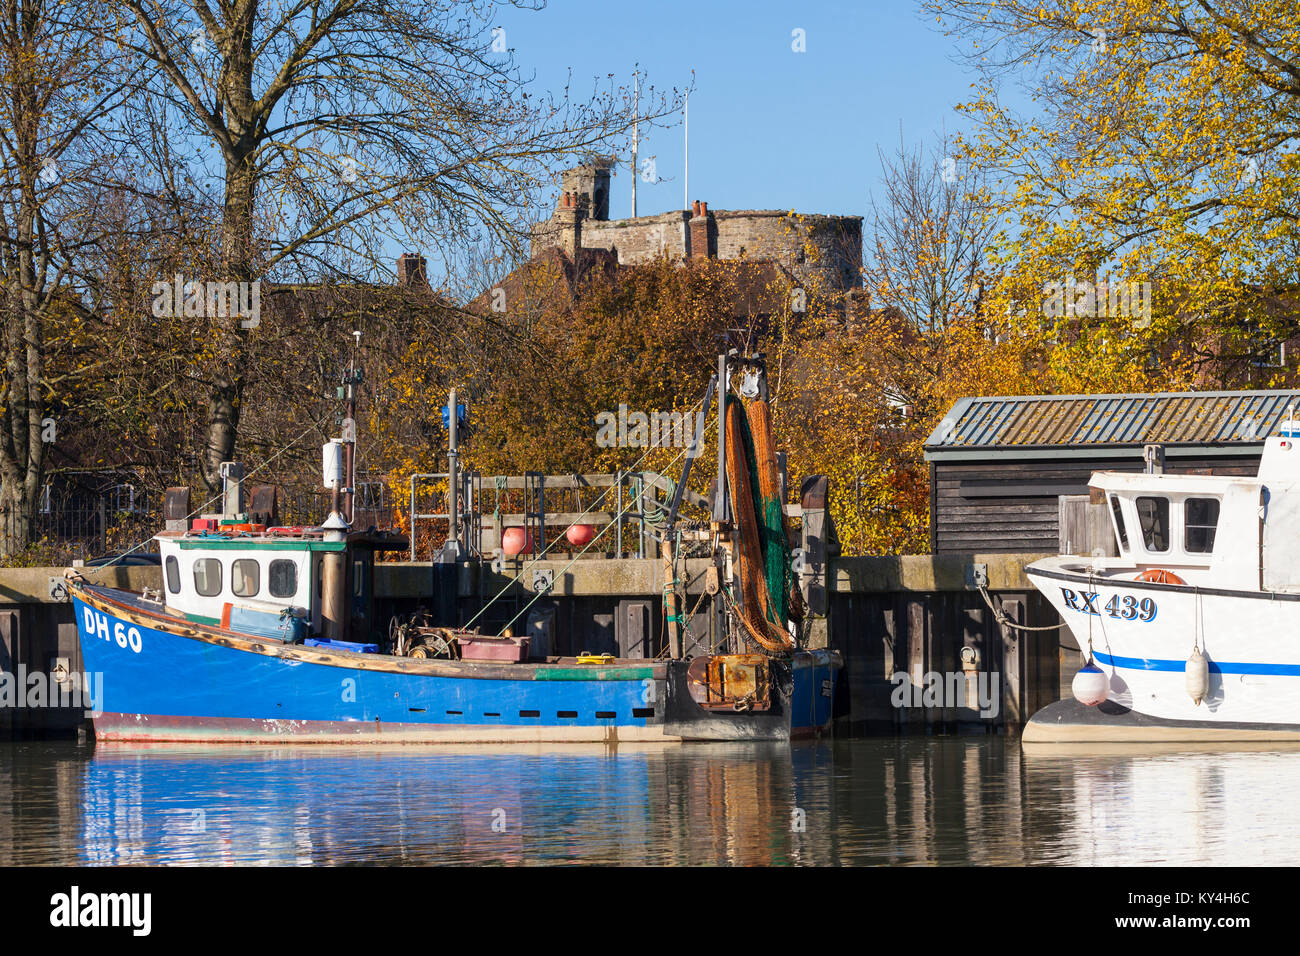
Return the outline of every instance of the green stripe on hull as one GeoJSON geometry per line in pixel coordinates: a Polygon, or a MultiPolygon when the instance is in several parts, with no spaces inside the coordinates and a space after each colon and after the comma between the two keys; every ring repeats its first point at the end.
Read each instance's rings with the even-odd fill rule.
{"type": "Polygon", "coordinates": [[[567,681],[600,681],[641,680],[653,678],[653,667],[607,668],[579,667],[539,667],[535,671],[534,680],[567,681]]]}

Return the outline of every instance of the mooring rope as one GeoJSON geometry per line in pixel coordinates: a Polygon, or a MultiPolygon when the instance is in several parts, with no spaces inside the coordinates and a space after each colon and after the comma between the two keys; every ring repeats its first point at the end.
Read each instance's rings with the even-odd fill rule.
{"type": "Polygon", "coordinates": [[[1028,626],[1019,624],[1011,620],[1002,609],[994,605],[986,586],[979,584],[978,589],[988,607],[993,613],[997,623],[1015,630],[1033,632],[1058,630],[1067,626],[1066,622],[1050,626],[1028,626]]]}

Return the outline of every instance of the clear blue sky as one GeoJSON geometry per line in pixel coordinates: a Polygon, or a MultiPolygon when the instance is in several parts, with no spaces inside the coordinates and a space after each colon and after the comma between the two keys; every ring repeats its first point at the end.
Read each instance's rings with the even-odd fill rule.
{"type": "MultiPolygon", "coordinates": [[[[560,91],[572,71],[574,96],[590,91],[593,78],[611,74],[629,84],[637,64],[655,87],[685,86],[694,70],[695,90],[690,100],[690,198],[705,200],[715,209],[790,208],[809,213],[864,214],[880,171],[876,147],[893,150],[901,137],[910,146],[965,127],[954,106],[970,95],[973,75],[954,55],[957,48],[911,0],[808,0],[804,3],[770,0],[712,2],[676,0],[551,0],[542,12],[506,8],[495,17],[522,70],[535,71],[537,88],[560,91]],[[805,31],[806,53],[792,51],[792,30],[805,31]]],[[[655,155],[658,175],[672,180],[656,185],[638,182],[638,212],[643,215],[683,208],[682,129],[643,132],[640,155],[655,155]]],[[[630,215],[630,170],[623,167],[612,183],[611,217],[630,215]]]]}

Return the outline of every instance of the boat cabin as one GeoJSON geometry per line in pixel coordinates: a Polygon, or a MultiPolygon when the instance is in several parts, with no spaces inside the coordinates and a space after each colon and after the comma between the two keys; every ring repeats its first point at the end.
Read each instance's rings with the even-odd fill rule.
{"type": "Polygon", "coordinates": [[[317,639],[369,645],[381,631],[374,622],[374,555],[380,551],[405,549],[409,543],[402,537],[387,534],[330,532],[320,528],[281,528],[242,524],[181,533],[167,532],[157,536],[163,567],[163,597],[167,611],[188,620],[240,632],[295,642],[317,639]],[[327,587],[336,575],[344,598],[335,605],[344,613],[340,614],[325,599],[327,587]]]}
{"type": "Polygon", "coordinates": [[[1296,441],[1300,434],[1300,423],[1284,422],[1279,436],[1268,437],[1256,478],[1095,472],[1089,486],[1105,495],[1120,557],[1104,560],[1108,569],[1164,570],[1191,585],[1241,589],[1300,590],[1300,459],[1296,441]]]}

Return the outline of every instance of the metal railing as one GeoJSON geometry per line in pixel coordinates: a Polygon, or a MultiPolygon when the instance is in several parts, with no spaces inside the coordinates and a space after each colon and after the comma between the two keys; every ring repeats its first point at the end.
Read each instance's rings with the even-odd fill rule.
{"type": "MultiPolygon", "coordinates": [[[[9,562],[18,564],[35,562],[56,565],[70,564],[77,560],[88,561],[131,548],[157,533],[162,524],[160,510],[142,506],[139,496],[126,508],[117,494],[112,492],[99,495],[82,495],[63,500],[43,495],[35,512],[29,519],[7,506],[0,506],[0,533],[8,544],[21,538],[24,524],[30,525],[26,549],[10,556],[9,562]]],[[[146,547],[140,551],[154,550],[146,547]]]]}
{"type": "MultiPolygon", "coordinates": [[[[653,471],[607,474],[546,475],[534,472],[513,476],[485,476],[475,472],[463,472],[459,496],[459,537],[472,555],[487,557],[499,549],[502,534],[507,527],[527,528],[534,552],[545,550],[550,535],[576,523],[590,524],[598,530],[612,524],[616,528],[604,537],[592,556],[641,557],[653,556],[654,529],[664,520],[673,489],[672,481],[653,471]]],[[[413,474],[410,479],[410,557],[413,562],[422,554],[436,554],[438,541],[445,541],[450,528],[448,473],[413,474]]],[[[690,491],[685,499],[696,505],[705,506],[703,497],[690,491]]]]}
{"type": "MultiPolygon", "coordinates": [[[[618,472],[613,474],[485,476],[473,471],[463,472],[459,497],[460,539],[471,556],[489,557],[498,551],[505,528],[527,527],[536,552],[573,523],[588,523],[598,530],[614,525],[593,550],[593,556],[644,557],[655,555],[654,530],[664,515],[674,487],[672,481],[654,472],[618,472]]],[[[137,486],[126,496],[116,487],[98,494],[82,491],[70,496],[43,494],[32,521],[29,554],[10,557],[12,563],[70,564],[74,560],[91,560],[135,548],[163,529],[162,490],[137,486]]],[[[408,501],[396,508],[383,481],[358,480],[352,525],[358,530],[405,528],[410,536],[410,560],[427,559],[436,554],[446,539],[450,523],[446,473],[423,473],[410,476],[408,501]]],[[[289,526],[318,526],[328,517],[331,493],[319,488],[277,486],[278,523],[289,526]]],[[[0,532],[8,541],[19,528],[18,517],[0,506],[0,532]]],[[[190,498],[195,504],[207,500],[206,492],[196,491],[190,498]]],[[[699,505],[703,497],[690,492],[686,497],[699,505]]],[[[146,544],[138,553],[157,552],[146,544]]]]}
{"type": "MultiPolygon", "coordinates": [[[[74,560],[89,561],[135,548],[163,529],[162,489],[145,489],[140,486],[118,486],[99,493],[82,491],[69,495],[55,494],[47,485],[30,520],[27,551],[10,556],[9,563],[43,562],[54,565],[70,564],[74,560]]],[[[321,489],[277,486],[277,506],[280,525],[319,526],[329,514],[330,493],[321,489]]],[[[384,484],[377,481],[359,481],[354,502],[353,526],[363,530],[368,528],[385,529],[393,527],[396,516],[384,484]]],[[[8,507],[0,506],[0,533],[5,541],[13,541],[22,529],[23,517],[8,507]]],[[[209,497],[204,490],[192,494],[191,501],[199,504],[209,497]]],[[[146,544],[134,553],[156,553],[156,548],[146,544]]],[[[210,510],[220,510],[215,502],[210,510]]]]}

